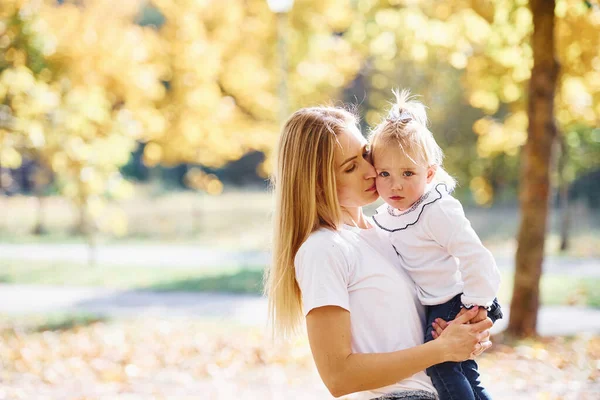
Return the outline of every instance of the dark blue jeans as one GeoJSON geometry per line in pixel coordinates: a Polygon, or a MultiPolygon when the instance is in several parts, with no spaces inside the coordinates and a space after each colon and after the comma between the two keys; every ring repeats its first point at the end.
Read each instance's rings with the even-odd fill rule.
{"type": "MultiPolygon", "coordinates": [[[[434,386],[438,392],[440,400],[491,400],[491,397],[482,385],[479,379],[479,375],[477,363],[473,360],[467,360],[462,362],[447,362],[435,365],[425,370],[431,379],[434,386]]],[[[447,302],[443,304],[426,307],[426,318],[427,322],[425,334],[425,342],[433,340],[432,334],[433,328],[431,324],[437,318],[441,318],[447,321],[453,320],[461,310],[461,293],[456,296],[447,302]]],[[[496,298],[493,305],[488,313],[489,318],[494,322],[498,319],[502,318],[502,314],[500,306],[496,298]]]]}

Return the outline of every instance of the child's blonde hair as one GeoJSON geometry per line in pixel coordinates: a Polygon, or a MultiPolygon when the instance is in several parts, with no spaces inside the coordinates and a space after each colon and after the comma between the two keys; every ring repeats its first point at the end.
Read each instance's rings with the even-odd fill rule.
{"type": "Polygon", "coordinates": [[[404,154],[417,165],[436,166],[436,172],[434,178],[434,182],[445,183],[450,191],[455,188],[456,182],[442,167],[443,153],[427,126],[427,115],[424,105],[412,97],[409,90],[392,90],[396,100],[392,106],[386,118],[373,129],[369,136],[373,159],[375,161],[377,149],[387,148],[391,145],[397,145],[404,154]]]}

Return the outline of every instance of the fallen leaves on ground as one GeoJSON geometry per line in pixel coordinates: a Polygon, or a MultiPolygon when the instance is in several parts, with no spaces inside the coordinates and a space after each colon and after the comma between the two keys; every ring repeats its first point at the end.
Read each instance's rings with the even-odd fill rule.
{"type": "MultiPolygon", "coordinates": [[[[106,399],[278,399],[332,399],[316,373],[306,338],[302,337],[287,343],[274,344],[261,328],[237,325],[233,323],[184,319],[162,319],[141,318],[133,320],[93,321],[87,325],[40,331],[23,323],[4,321],[0,327],[0,400],[62,399],[75,400],[106,399]]],[[[600,336],[582,335],[573,338],[554,338],[515,342],[510,344],[495,344],[494,348],[479,359],[483,382],[496,399],[600,399],[600,336]]]]}

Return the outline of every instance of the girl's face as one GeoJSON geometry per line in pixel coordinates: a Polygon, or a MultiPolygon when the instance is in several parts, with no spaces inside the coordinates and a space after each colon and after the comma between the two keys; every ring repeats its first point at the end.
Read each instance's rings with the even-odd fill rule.
{"type": "Polygon", "coordinates": [[[426,167],[422,165],[417,164],[412,160],[419,161],[416,157],[408,157],[400,148],[378,148],[374,160],[374,164],[377,174],[376,183],[379,194],[387,204],[401,211],[407,210],[424,194],[427,184],[431,182],[435,174],[435,166],[426,167]]]}
{"type": "Polygon", "coordinates": [[[355,126],[350,126],[343,132],[336,136],[340,145],[336,147],[334,157],[337,192],[340,205],[347,209],[361,207],[377,200],[378,195],[375,183],[376,172],[374,168],[369,161],[369,154],[367,142],[355,126]]]}

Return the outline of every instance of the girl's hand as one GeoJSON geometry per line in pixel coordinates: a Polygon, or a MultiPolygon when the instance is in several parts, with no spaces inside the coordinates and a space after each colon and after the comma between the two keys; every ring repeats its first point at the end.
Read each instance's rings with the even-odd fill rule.
{"type": "Polygon", "coordinates": [[[436,318],[432,325],[434,329],[432,333],[433,338],[436,339],[440,336],[443,331],[450,324],[444,320],[440,318],[436,318]]]}
{"type": "Polygon", "coordinates": [[[459,316],[449,324],[440,321],[435,331],[438,338],[436,342],[440,344],[445,360],[457,362],[472,358],[480,354],[491,346],[489,330],[493,324],[489,318],[473,324],[467,324],[470,320],[477,316],[479,309],[473,308],[459,316]],[[441,326],[445,324],[444,328],[441,326]]]}
{"type": "MultiPolygon", "coordinates": [[[[483,307],[482,307],[475,306],[471,308],[478,308],[478,312],[476,316],[469,321],[469,323],[476,323],[482,321],[487,318],[487,310],[483,307]]],[[[469,310],[465,308],[461,308],[461,309],[457,316],[458,317],[469,311],[469,310]]]]}
{"type": "Polygon", "coordinates": [[[484,320],[488,317],[487,313],[488,313],[486,308],[482,307],[478,307],[479,309],[477,315],[473,318],[470,321],[471,324],[479,322],[484,320]]]}

